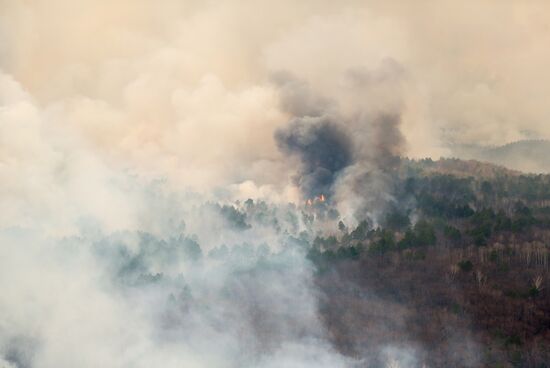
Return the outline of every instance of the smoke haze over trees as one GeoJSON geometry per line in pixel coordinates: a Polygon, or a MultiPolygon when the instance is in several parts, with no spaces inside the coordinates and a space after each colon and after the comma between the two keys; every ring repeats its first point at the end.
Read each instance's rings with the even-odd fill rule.
{"type": "Polygon", "coordinates": [[[550,179],[546,174],[545,140],[550,139],[549,6],[546,2],[367,1],[322,1],[69,0],[0,0],[0,368],[170,367],[546,367],[550,361],[549,304],[550,179]],[[466,159],[494,161],[501,167],[466,159]]]}

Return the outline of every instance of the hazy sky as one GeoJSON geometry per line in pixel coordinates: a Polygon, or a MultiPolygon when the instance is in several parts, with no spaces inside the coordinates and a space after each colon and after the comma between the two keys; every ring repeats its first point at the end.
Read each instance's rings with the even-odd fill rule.
{"type": "MultiPolygon", "coordinates": [[[[29,200],[39,215],[69,194],[77,207],[90,207],[94,213],[112,213],[111,207],[98,202],[95,187],[104,190],[100,198],[115,199],[119,193],[129,194],[112,179],[122,174],[166,181],[171,187],[207,191],[218,187],[242,197],[255,196],[295,200],[300,197],[292,179],[298,164],[280,153],[273,134],[299,116],[327,115],[350,132],[356,149],[364,157],[374,154],[394,136],[400,143],[389,150],[394,154],[418,157],[447,155],[451,144],[497,145],[524,138],[550,138],[550,106],[546,98],[550,91],[550,5],[545,1],[341,1],[296,1],[65,0],[0,0],[0,191],[6,221],[18,222],[13,214],[32,211],[21,209],[29,200]],[[377,118],[386,113],[398,118],[391,127],[377,118]]],[[[121,204],[111,216],[117,222],[133,210],[121,204]]]]}
{"type": "MultiPolygon", "coordinates": [[[[210,204],[201,208],[203,199],[268,198],[272,203],[300,202],[305,194],[318,195],[319,182],[328,189],[346,222],[358,208],[375,213],[387,201],[385,167],[391,164],[390,156],[437,157],[448,154],[452,144],[497,145],[525,138],[550,138],[550,71],[550,1],[446,1],[222,0],[0,0],[0,290],[0,368],[51,367],[180,367],[183,360],[190,367],[242,367],[244,361],[258,367],[352,367],[349,361],[331,348],[319,319],[311,264],[292,248],[274,258],[270,267],[257,266],[253,258],[263,259],[262,247],[252,259],[238,256],[245,242],[260,242],[272,252],[281,248],[276,231],[262,226],[241,234],[230,228],[210,204]],[[198,239],[205,252],[227,241],[236,244],[236,256],[221,264],[212,259],[193,266],[179,252],[189,240],[183,235],[198,239]],[[154,287],[127,287],[116,277],[133,258],[142,260],[148,277],[162,271],[166,278],[154,287]],[[274,330],[273,352],[256,351],[250,343],[258,339],[246,308],[257,303],[274,330]],[[172,292],[189,302],[180,289],[187,285],[194,289],[189,313],[182,313],[174,336],[158,321],[174,310],[172,292]],[[147,232],[176,243],[154,243],[156,255],[139,238],[147,232]],[[320,142],[333,148],[339,159],[318,150],[320,142]],[[297,186],[296,173],[306,178],[297,186]]],[[[292,231],[299,234],[302,214],[291,204],[276,216],[280,224],[293,219],[292,231]]]]}
{"type": "MultiPolygon", "coordinates": [[[[548,95],[550,91],[550,47],[550,5],[545,1],[340,1],[282,1],[78,0],[0,0],[0,54],[2,115],[1,140],[10,140],[9,146],[23,145],[29,151],[53,148],[68,134],[107,163],[144,173],[170,177],[180,184],[203,185],[212,181],[231,183],[252,179],[261,184],[286,181],[285,171],[273,140],[273,131],[292,117],[280,104],[280,89],[273,81],[273,74],[283,71],[303,82],[319,96],[335,103],[341,111],[398,111],[402,118],[401,130],[406,139],[404,155],[437,157],[447,152],[447,143],[500,144],[528,137],[550,138],[548,95]],[[364,85],[359,91],[353,87],[359,82],[364,85]]],[[[1,159],[21,153],[3,145],[1,159]]]]}

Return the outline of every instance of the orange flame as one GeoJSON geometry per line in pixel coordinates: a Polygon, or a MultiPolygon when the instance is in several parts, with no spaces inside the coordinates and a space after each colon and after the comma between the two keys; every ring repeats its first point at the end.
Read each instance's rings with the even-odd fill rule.
{"type": "Polygon", "coordinates": [[[324,194],[320,194],[322,195],[316,197],[307,199],[305,203],[307,206],[311,206],[315,204],[314,203],[318,202],[322,202],[321,203],[326,201],[326,196],[325,198],[324,194]]]}

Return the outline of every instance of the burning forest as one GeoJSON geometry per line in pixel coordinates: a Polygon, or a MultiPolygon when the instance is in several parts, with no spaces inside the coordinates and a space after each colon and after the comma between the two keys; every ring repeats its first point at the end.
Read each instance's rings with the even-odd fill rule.
{"type": "Polygon", "coordinates": [[[550,179],[543,151],[550,136],[548,120],[550,6],[544,2],[366,1],[243,1],[209,2],[190,0],[0,0],[0,368],[173,368],[327,368],[550,367],[550,179]],[[474,153],[502,164],[471,160],[474,153]],[[529,162],[515,154],[529,152],[529,162]]]}

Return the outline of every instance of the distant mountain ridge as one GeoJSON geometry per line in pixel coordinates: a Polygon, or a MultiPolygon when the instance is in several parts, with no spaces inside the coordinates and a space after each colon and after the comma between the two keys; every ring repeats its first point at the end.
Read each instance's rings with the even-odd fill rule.
{"type": "Polygon", "coordinates": [[[409,175],[429,176],[432,175],[449,175],[461,178],[465,178],[472,177],[482,179],[493,179],[508,176],[517,176],[524,175],[525,173],[488,162],[484,162],[471,159],[447,158],[442,158],[435,160],[428,158],[418,160],[405,158],[400,162],[402,163],[400,175],[402,177],[409,175]]]}
{"type": "Polygon", "coordinates": [[[511,169],[529,173],[550,173],[550,140],[522,140],[495,147],[485,147],[467,146],[455,147],[453,153],[459,157],[465,159],[472,159],[480,161],[485,161],[511,169]]]}

